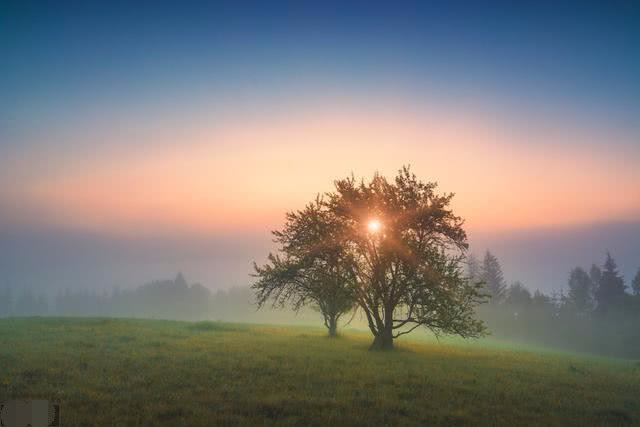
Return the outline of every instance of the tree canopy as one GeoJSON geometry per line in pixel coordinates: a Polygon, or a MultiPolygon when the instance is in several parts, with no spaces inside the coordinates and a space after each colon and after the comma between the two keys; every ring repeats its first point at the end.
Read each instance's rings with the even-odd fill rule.
{"type": "Polygon", "coordinates": [[[567,301],[573,308],[579,312],[586,313],[592,311],[594,304],[594,286],[591,278],[583,268],[577,267],[570,271],[570,276],[568,282],[568,292],[567,301]]]}
{"type": "Polygon", "coordinates": [[[331,336],[336,334],[339,319],[354,306],[353,289],[349,281],[350,275],[347,269],[349,255],[342,243],[343,239],[343,232],[340,224],[319,196],[314,203],[309,203],[303,211],[289,212],[283,230],[273,232],[275,242],[279,244],[279,254],[268,254],[268,264],[260,266],[254,263],[255,276],[258,280],[253,285],[259,306],[263,306],[270,300],[275,307],[283,307],[290,304],[295,311],[306,305],[310,305],[321,313],[325,324],[331,336]]]}
{"type": "Polygon", "coordinates": [[[599,282],[599,285],[595,293],[595,297],[597,301],[597,309],[600,313],[605,314],[615,307],[623,307],[627,301],[628,294],[625,293],[626,286],[624,283],[624,279],[619,273],[617,269],[617,264],[609,252],[607,252],[605,261],[599,282]]]}
{"type": "Polygon", "coordinates": [[[423,326],[436,334],[455,334],[465,337],[477,337],[486,333],[483,323],[474,317],[474,307],[486,299],[481,283],[473,283],[463,272],[462,265],[468,245],[462,219],[454,214],[449,206],[454,194],[436,194],[436,183],[423,183],[404,166],[392,182],[377,173],[370,182],[357,182],[353,176],[335,182],[335,190],[318,199],[303,211],[288,215],[284,230],[275,234],[282,255],[269,254],[269,264],[256,268],[258,282],[254,285],[260,305],[271,298],[277,304],[292,302],[295,308],[312,301],[316,304],[338,291],[352,300],[363,313],[374,338],[371,349],[393,349],[393,339],[423,326]]]}

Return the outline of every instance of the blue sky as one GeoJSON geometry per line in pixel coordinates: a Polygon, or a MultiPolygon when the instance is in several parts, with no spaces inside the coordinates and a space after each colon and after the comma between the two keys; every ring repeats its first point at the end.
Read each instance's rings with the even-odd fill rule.
{"type": "Polygon", "coordinates": [[[4,6],[1,29],[5,62],[1,87],[3,93],[2,110],[19,123],[64,114],[67,118],[97,109],[143,108],[211,102],[210,97],[252,93],[271,101],[300,91],[313,100],[319,87],[356,97],[372,92],[381,97],[401,94],[418,103],[430,97],[487,98],[519,110],[522,114],[556,112],[610,118],[631,124],[640,110],[640,90],[637,76],[640,72],[638,5],[631,2],[600,3],[531,3],[527,5],[504,2],[488,6],[473,2],[445,3],[427,2],[390,4],[370,2],[331,3],[327,2],[259,3],[216,2],[199,4],[154,2],[135,6],[125,3],[105,8],[92,1],[88,4],[4,6]]]}

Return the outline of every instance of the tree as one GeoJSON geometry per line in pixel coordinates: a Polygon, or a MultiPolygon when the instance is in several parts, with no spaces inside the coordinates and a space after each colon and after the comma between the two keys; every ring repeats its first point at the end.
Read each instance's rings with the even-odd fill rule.
{"type": "Polygon", "coordinates": [[[532,298],[532,306],[539,310],[552,311],[555,307],[554,308],[553,298],[545,294],[538,290],[536,290],[532,298]]]}
{"type": "Polygon", "coordinates": [[[189,286],[182,272],[178,272],[175,279],[174,280],[174,284],[177,290],[182,291],[188,288],[189,286]]]}
{"type": "Polygon", "coordinates": [[[328,195],[328,206],[340,222],[343,230],[342,249],[350,255],[344,258],[354,286],[354,297],[364,314],[374,339],[370,349],[392,349],[394,339],[423,326],[436,334],[455,334],[465,337],[478,337],[485,333],[484,324],[475,318],[475,306],[485,301],[481,284],[471,282],[464,274],[462,265],[468,245],[462,219],[454,215],[449,207],[453,194],[436,195],[436,183],[421,183],[407,166],[402,168],[392,183],[376,173],[371,181],[357,183],[354,176],[335,182],[336,191],[328,195]]]}
{"type": "Polygon", "coordinates": [[[611,311],[616,308],[621,308],[624,304],[626,295],[624,281],[623,277],[618,274],[617,265],[609,252],[607,252],[606,259],[603,268],[598,289],[595,295],[598,306],[597,308],[600,313],[606,313],[611,311]]]}
{"type": "Polygon", "coordinates": [[[636,297],[640,297],[640,268],[639,268],[637,273],[632,281],[632,290],[634,294],[636,297]]]}
{"type": "Polygon", "coordinates": [[[510,305],[522,308],[528,307],[532,302],[532,296],[529,290],[520,282],[516,281],[510,286],[506,292],[506,297],[505,302],[510,305]]]}
{"type": "Polygon", "coordinates": [[[319,196],[314,203],[309,203],[303,211],[287,213],[287,218],[283,231],[274,231],[275,242],[280,244],[279,255],[269,254],[267,264],[260,266],[254,263],[255,277],[259,280],[251,286],[256,291],[257,304],[261,307],[270,299],[274,306],[280,308],[290,304],[296,312],[306,305],[311,305],[321,313],[330,336],[336,336],[339,319],[354,307],[353,287],[350,282],[351,276],[347,268],[350,256],[343,244],[344,232],[340,223],[319,196]]]}
{"type": "Polygon", "coordinates": [[[506,285],[500,264],[497,258],[487,249],[483,262],[482,271],[482,279],[484,283],[485,289],[491,297],[491,303],[496,304],[502,302],[505,296],[506,289],[506,285]]]}
{"type": "Polygon", "coordinates": [[[469,280],[473,281],[478,282],[482,281],[482,268],[478,259],[474,254],[470,253],[467,256],[467,271],[469,278],[469,280]]]}
{"type": "Polygon", "coordinates": [[[602,276],[602,272],[600,268],[600,267],[593,263],[590,269],[589,276],[592,284],[594,295],[596,291],[597,293],[598,288],[599,288],[602,276]]]}
{"type": "Polygon", "coordinates": [[[593,283],[590,277],[582,267],[577,267],[570,271],[570,275],[568,281],[568,289],[567,302],[571,308],[579,312],[584,313],[590,312],[593,308],[594,303],[593,288],[593,283]]]}
{"type": "Polygon", "coordinates": [[[179,319],[200,319],[206,317],[208,313],[211,295],[210,291],[200,284],[189,285],[182,272],[178,272],[174,279],[158,280],[146,283],[132,291],[130,295],[123,298],[122,309],[144,317],[179,319]]]}

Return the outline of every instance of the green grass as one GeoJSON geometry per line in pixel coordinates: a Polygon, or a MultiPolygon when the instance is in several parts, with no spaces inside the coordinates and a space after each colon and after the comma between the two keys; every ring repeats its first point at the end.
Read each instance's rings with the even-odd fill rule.
{"type": "Polygon", "coordinates": [[[371,337],[363,332],[351,332],[337,339],[326,338],[323,329],[176,321],[79,318],[0,318],[0,401],[16,398],[42,398],[61,402],[62,425],[138,426],[157,425],[186,426],[211,425],[414,425],[455,424],[512,425],[609,425],[640,424],[640,361],[592,357],[480,343],[469,344],[454,340],[436,341],[424,337],[400,340],[394,353],[367,352],[371,337]]]}

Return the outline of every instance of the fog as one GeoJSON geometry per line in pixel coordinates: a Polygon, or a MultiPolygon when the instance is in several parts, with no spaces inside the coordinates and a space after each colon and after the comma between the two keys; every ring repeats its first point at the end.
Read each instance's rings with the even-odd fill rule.
{"type": "MultiPolygon", "coordinates": [[[[4,283],[0,284],[0,316],[50,315],[59,316],[105,316],[304,325],[322,327],[321,314],[308,307],[296,313],[289,309],[275,310],[268,306],[258,310],[250,285],[253,259],[261,263],[272,246],[268,235],[227,236],[207,239],[185,236],[130,238],[76,232],[44,230],[2,232],[1,256],[4,283]]],[[[485,321],[491,333],[490,338],[565,350],[619,357],[640,357],[639,296],[633,296],[631,283],[640,265],[632,246],[640,240],[640,223],[610,224],[561,230],[544,230],[472,235],[471,253],[481,260],[488,249],[495,255],[504,274],[500,280],[505,289],[501,297],[477,309],[477,315],[485,321]],[[589,310],[577,309],[568,285],[569,272],[579,266],[586,271],[594,264],[602,268],[607,250],[611,252],[626,286],[626,299],[604,314],[598,307],[594,284],[587,299],[594,305],[589,310]]],[[[366,320],[356,312],[344,318],[340,327],[367,330],[366,320]]]]}
{"type": "MultiPolygon", "coordinates": [[[[40,228],[8,228],[0,229],[0,287],[27,288],[53,296],[57,291],[66,289],[109,290],[115,286],[125,289],[130,289],[152,280],[172,277],[181,270],[192,280],[201,283],[212,291],[250,284],[251,262],[262,262],[273,247],[270,232],[266,228],[263,233],[214,235],[209,236],[168,234],[142,237],[40,228]]],[[[469,232],[472,252],[480,255],[488,248],[501,260],[507,281],[521,281],[531,289],[550,293],[561,289],[571,268],[577,265],[588,266],[603,259],[607,249],[614,256],[624,277],[630,281],[640,265],[636,244],[640,239],[640,222],[591,224],[580,227],[494,232],[469,232]]]]}

